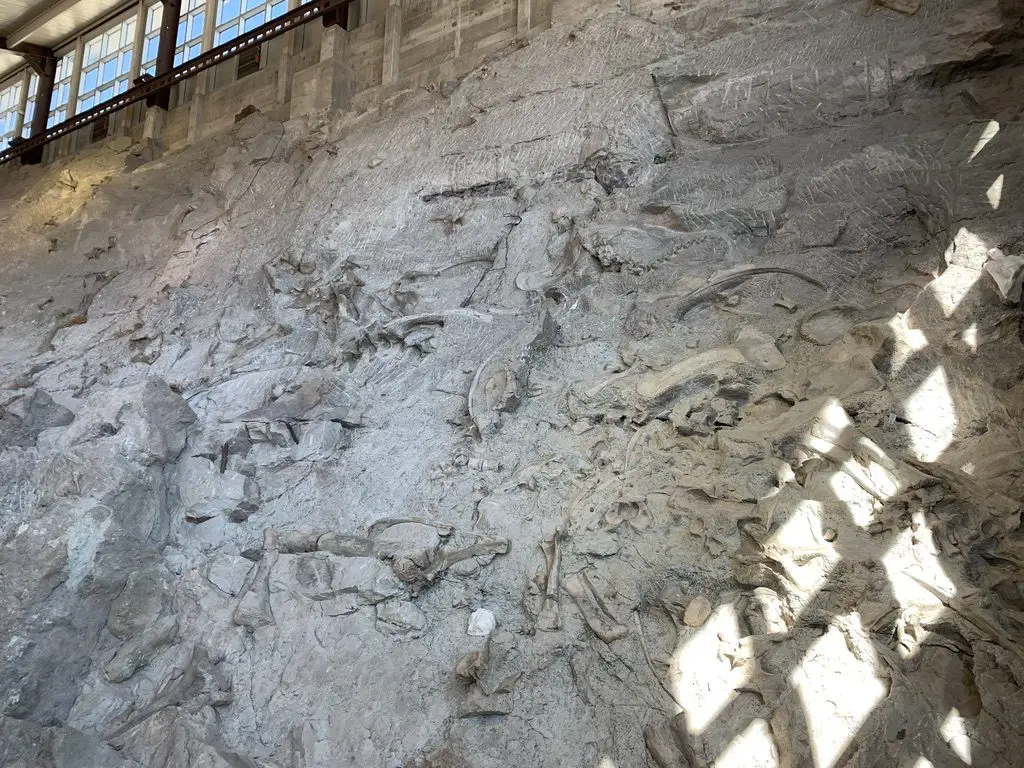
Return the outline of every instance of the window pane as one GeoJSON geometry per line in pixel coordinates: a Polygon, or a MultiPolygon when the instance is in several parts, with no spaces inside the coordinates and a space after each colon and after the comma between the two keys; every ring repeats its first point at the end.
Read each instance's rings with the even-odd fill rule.
{"type": "Polygon", "coordinates": [[[114,93],[112,85],[100,91],[97,103],[105,101],[113,97],[114,93]]]}
{"type": "Polygon", "coordinates": [[[281,1],[271,6],[270,11],[270,19],[275,19],[286,13],[288,4],[286,0],[281,1]]]}
{"type": "Polygon", "coordinates": [[[237,26],[233,25],[219,32],[217,36],[217,43],[218,45],[237,37],[238,31],[237,26]]]}
{"type": "Polygon", "coordinates": [[[153,60],[157,57],[158,43],[158,37],[150,37],[145,40],[143,51],[143,61],[148,62],[153,60]]]}
{"type": "Polygon", "coordinates": [[[117,59],[113,58],[103,62],[100,79],[101,82],[106,83],[111,81],[117,76],[117,59]]]}
{"type": "Polygon", "coordinates": [[[149,9],[148,14],[146,28],[146,32],[153,32],[159,29],[162,18],[162,5],[158,3],[149,9]]]}
{"type": "Polygon", "coordinates": [[[93,95],[88,97],[80,100],[79,107],[79,112],[84,111],[92,107],[94,103],[94,99],[93,95]]]}
{"type": "Polygon", "coordinates": [[[130,50],[122,53],[118,73],[120,75],[128,74],[131,68],[132,54],[130,50]]]}
{"type": "Polygon", "coordinates": [[[98,67],[94,67],[87,72],[83,73],[82,80],[82,86],[81,86],[83,93],[94,90],[98,84],[98,67]]]}
{"type": "Polygon", "coordinates": [[[115,88],[115,92],[118,94],[125,92],[128,88],[128,78],[123,78],[117,82],[115,88]]]}
{"type": "Polygon", "coordinates": [[[191,59],[196,57],[200,55],[201,51],[201,43],[196,43],[189,47],[188,52],[188,58],[191,59]]]}
{"type": "Polygon", "coordinates": [[[184,20],[181,20],[178,25],[176,39],[176,45],[181,45],[185,40],[186,28],[186,24],[184,20]]]}
{"type": "Polygon", "coordinates": [[[232,19],[238,16],[240,12],[240,7],[239,0],[221,0],[221,3],[218,16],[218,24],[232,19]]]}
{"type": "Polygon", "coordinates": [[[100,55],[101,45],[101,39],[96,39],[86,44],[84,49],[83,66],[87,66],[97,61],[100,55]]]}
{"type": "Polygon", "coordinates": [[[120,40],[120,29],[116,27],[103,35],[103,55],[105,56],[119,48],[120,40]]]}
{"type": "Polygon", "coordinates": [[[263,11],[258,13],[245,19],[243,26],[243,32],[248,32],[263,24],[265,20],[263,11]]]}
{"type": "Polygon", "coordinates": [[[189,28],[189,40],[195,39],[201,37],[202,35],[205,18],[205,13],[200,12],[191,17],[189,28]]]}

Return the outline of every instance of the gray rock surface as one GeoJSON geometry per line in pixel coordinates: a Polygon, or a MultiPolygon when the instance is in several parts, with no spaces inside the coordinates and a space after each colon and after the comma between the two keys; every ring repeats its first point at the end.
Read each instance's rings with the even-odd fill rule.
{"type": "Polygon", "coordinates": [[[1008,0],[757,0],[619,4],[556,0],[552,28],[444,87],[411,92],[367,112],[276,122],[260,112],[177,154],[119,141],[48,166],[0,168],[0,764],[18,766],[333,768],[339,766],[501,767],[1017,766],[1024,751],[1024,653],[1021,530],[1024,403],[1018,268],[1024,249],[1020,87],[1024,78],[1024,6],[1008,0]],[[468,616],[484,605],[500,622],[486,638],[467,634],[468,616]]]}

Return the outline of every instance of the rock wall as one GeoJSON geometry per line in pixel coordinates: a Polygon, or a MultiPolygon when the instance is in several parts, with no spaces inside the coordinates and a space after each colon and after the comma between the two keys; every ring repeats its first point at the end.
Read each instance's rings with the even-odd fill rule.
{"type": "Polygon", "coordinates": [[[714,766],[1016,766],[1022,749],[1021,441],[1022,437],[1020,111],[1022,8],[993,0],[756,0],[615,6],[560,0],[548,32],[499,54],[461,80],[410,94],[387,119],[346,114],[281,123],[255,112],[222,135],[157,159],[116,142],[42,168],[0,168],[0,705],[0,764],[13,766],[282,767],[714,766]]]}

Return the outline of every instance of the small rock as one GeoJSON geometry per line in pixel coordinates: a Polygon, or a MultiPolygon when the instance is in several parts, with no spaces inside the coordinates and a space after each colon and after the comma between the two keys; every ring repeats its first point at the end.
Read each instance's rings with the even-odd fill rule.
{"type": "Polygon", "coordinates": [[[468,681],[474,681],[478,680],[486,666],[486,658],[485,654],[479,651],[473,651],[465,654],[461,657],[457,663],[455,671],[456,675],[461,678],[468,681]]]}
{"type": "Polygon", "coordinates": [[[784,297],[778,297],[774,302],[774,306],[776,306],[784,309],[791,314],[796,312],[799,306],[794,302],[784,297]]]}
{"type": "Polygon", "coordinates": [[[299,443],[292,449],[293,459],[313,461],[330,458],[338,451],[349,447],[351,442],[350,435],[340,423],[329,421],[320,421],[301,425],[299,443]]]}
{"type": "Polygon", "coordinates": [[[997,247],[988,252],[989,259],[985,265],[984,270],[994,283],[1004,301],[1015,304],[1020,302],[1022,293],[1022,284],[1024,284],[1024,255],[1007,256],[997,247]]]}
{"type": "Polygon", "coordinates": [[[359,598],[353,594],[342,594],[332,600],[325,601],[323,605],[323,610],[325,615],[333,617],[345,616],[353,613],[359,609],[360,605],[359,598]]]}
{"type": "Polygon", "coordinates": [[[410,635],[414,637],[419,636],[426,625],[426,616],[420,609],[410,602],[399,600],[389,600],[376,605],[376,629],[383,634],[394,635],[410,635]]]}
{"type": "Polygon", "coordinates": [[[617,553],[620,548],[619,538],[614,532],[600,531],[581,536],[576,542],[575,549],[582,554],[588,554],[600,557],[608,557],[617,553]]]}
{"type": "Polygon", "coordinates": [[[763,332],[752,328],[743,328],[738,334],[735,344],[746,360],[767,371],[776,371],[785,367],[787,363],[784,357],[775,345],[775,341],[769,336],[763,332]]]}
{"type": "Polygon", "coordinates": [[[697,628],[703,625],[711,615],[713,607],[708,599],[702,596],[698,596],[691,601],[684,614],[684,622],[688,627],[697,628]]]}
{"type": "Polygon", "coordinates": [[[488,636],[496,628],[496,620],[492,612],[486,609],[478,609],[471,614],[467,629],[467,634],[471,636],[484,637],[488,636]]]}
{"type": "Polygon", "coordinates": [[[712,558],[718,558],[724,553],[725,547],[723,543],[713,537],[709,537],[706,544],[708,551],[712,558]]]}
{"type": "Polygon", "coordinates": [[[921,4],[921,0],[875,0],[876,4],[883,7],[908,15],[914,15],[920,8],[921,4]]]}
{"type": "Polygon", "coordinates": [[[741,300],[739,294],[730,294],[725,300],[725,305],[729,307],[737,307],[740,303],[741,300]]]}
{"type": "Polygon", "coordinates": [[[837,538],[837,533],[835,529],[831,528],[827,528],[823,533],[823,538],[828,542],[834,542],[837,538]]]}
{"type": "Polygon", "coordinates": [[[133,143],[131,138],[126,136],[119,136],[121,137],[116,137],[110,140],[107,145],[110,150],[118,153],[128,151],[133,143]]]}
{"type": "Polygon", "coordinates": [[[190,457],[180,461],[178,465],[178,485],[186,520],[190,522],[200,523],[222,514],[233,522],[240,522],[248,518],[258,506],[259,488],[251,478],[230,470],[221,473],[214,463],[203,457],[190,457]]]}
{"type": "Polygon", "coordinates": [[[111,682],[118,683],[126,681],[153,659],[160,650],[174,642],[177,637],[178,622],[176,617],[170,616],[157,621],[137,636],[130,639],[121,646],[113,658],[104,668],[104,676],[111,682]]]}

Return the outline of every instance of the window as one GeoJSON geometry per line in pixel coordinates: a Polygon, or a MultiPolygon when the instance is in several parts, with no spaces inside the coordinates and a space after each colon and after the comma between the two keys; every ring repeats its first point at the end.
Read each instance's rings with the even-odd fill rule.
{"type": "Polygon", "coordinates": [[[22,137],[27,138],[31,135],[32,122],[35,111],[36,93],[37,95],[39,80],[38,75],[33,72],[30,76],[26,104],[22,133],[22,137]]]}
{"type": "Polygon", "coordinates": [[[129,81],[135,32],[136,18],[132,16],[85,42],[84,46],[77,112],[83,112],[127,90],[130,85],[129,81]]]}
{"type": "Polygon", "coordinates": [[[22,83],[20,78],[15,82],[0,87],[0,148],[5,148],[10,139],[14,138],[22,89],[22,83]]]}
{"type": "Polygon", "coordinates": [[[74,50],[59,58],[56,67],[55,83],[51,103],[51,110],[47,125],[51,127],[68,119],[71,80],[74,67],[74,50]]]}
{"type": "Polygon", "coordinates": [[[288,9],[288,0],[220,0],[218,8],[215,45],[220,45],[285,14],[288,9]]]}
{"type": "MultiPolygon", "coordinates": [[[[198,56],[202,51],[202,39],[206,16],[206,0],[183,0],[176,38],[176,46],[173,64],[176,67],[198,56]]],[[[146,28],[143,44],[141,72],[151,74],[155,73],[163,6],[158,3],[147,9],[146,28]]]]}

